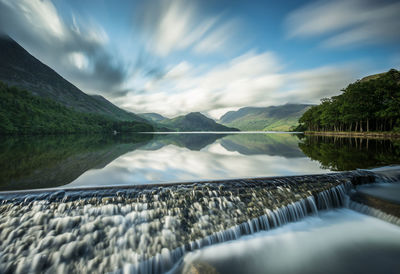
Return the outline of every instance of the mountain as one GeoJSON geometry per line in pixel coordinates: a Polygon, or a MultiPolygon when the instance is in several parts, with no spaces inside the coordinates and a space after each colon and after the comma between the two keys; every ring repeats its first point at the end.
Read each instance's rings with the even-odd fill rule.
{"type": "Polygon", "coordinates": [[[29,91],[35,95],[53,100],[65,106],[80,112],[90,113],[104,115],[118,120],[146,122],[144,119],[134,114],[121,109],[111,103],[104,98],[98,95],[93,96],[86,94],[65,79],[52,69],[34,57],[16,42],[9,37],[5,36],[0,36],[0,80],[10,86],[14,86],[29,91]]]}
{"type": "Polygon", "coordinates": [[[141,117],[149,121],[156,122],[156,123],[167,119],[169,119],[157,113],[139,113],[141,114],[137,114],[141,117]]]}
{"type": "Polygon", "coordinates": [[[172,119],[166,119],[161,121],[160,124],[177,131],[239,131],[238,129],[230,127],[225,126],[217,123],[213,120],[209,118],[198,112],[193,112],[186,115],[177,117],[172,119]]]}
{"type": "Polygon", "coordinates": [[[78,112],[72,108],[69,108],[53,100],[34,95],[28,91],[20,89],[16,87],[10,87],[0,81],[0,135],[14,135],[59,134],[82,133],[111,133],[115,131],[120,132],[134,132],[153,131],[153,126],[146,122],[146,123],[135,121],[126,121],[118,120],[109,116],[91,113],[78,112]]]}
{"type": "Polygon", "coordinates": [[[230,111],[223,115],[218,122],[226,126],[237,128],[244,131],[288,131],[298,125],[298,120],[306,110],[310,108],[312,105],[302,104],[286,104],[281,106],[259,107],[245,107],[235,111],[230,111]]]}

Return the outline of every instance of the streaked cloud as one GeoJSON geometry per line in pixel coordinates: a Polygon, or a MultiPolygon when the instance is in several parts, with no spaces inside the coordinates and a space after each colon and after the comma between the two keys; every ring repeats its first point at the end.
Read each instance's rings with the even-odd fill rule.
{"type": "Polygon", "coordinates": [[[119,61],[117,56],[112,56],[106,49],[108,37],[104,30],[98,25],[86,20],[79,20],[73,15],[72,24],[67,24],[60,15],[52,2],[47,0],[20,0],[14,1],[0,0],[0,32],[5,33],[15,39],[35,56],[84,90],[91,92],[97,92],[118,90],[121,83],[125,80],[126,72],[123,63],[119,61]]]}
{"type": "Polygon", "coordinates": [[[153,52],[159,56],[164,57],[172,52],[189,49],[193,49],[193,52],[200,54],[207,54],[219,52],[225,49],[234,34],[233,29],[237,23],[234,20],[222,21],[221,14],[211,14],[209,15],[201,14],[200,4],[196,1],[174,0],[156,0],[145,2],[137,11],[135,15],[135,23],[143,32],[146,49],[153,52]]]}
{"type": "Polygon", "coordinates": [[[0,0],[0,33],[6,32],[36,57],[87,93],[100,93],[117,105],[134,112],[156,112],[171,117],[198,110],[216,119],[227,111],[246,106],[266,106],[290,103],[318,103],[321,98],[337,94],[352,81],[369,72],[360,62],[365,61],[374,73],[389,69],[398,59],[398,52],[389,41],[400,42],[400,3],[393,1],[352,0],[316,1],[292,11],[283,6],[267,7],[259,3],[244,7],[240,2],[223,1],[153,0],[130,3],[116,2],[110,10],[110,4],[100,3],[55,2],[50,0],[0,0]],[[370,54],[369,49],[338,52],[331,47],[357,46],[375,43],[375,49],[388,49],[387,54],[382,50],[370,54]],[[264,11],[270,8],[278,13],[284,10],[278,17],[264,16],[264,11]],[[302,52],[315,48],[315,43],[326,46],[322,51],[319,47],[313,52],[302,52]],[[286,26],[287,34],[292,40],[287,40],[281,29],[282,23],[286,26]],[[296,44],[298,38],[312,38],[303,43],[296,44]],[[62,6],[72,7],[65,11],[62,6]],[[111,18],[104,18],[105,12],[111,18]]]}
{"type": "Polygon", "coordinates": [[[321,36],[328,37],[321,44],[327,47],[352,46],[358,46],[368,44],[378,44],[390,42],[395,42],[400,40],[400,15],[400,2],[396,1],[347,0],[337,0],[333,1],[316,1],[292,12],[286,19],[289,37],[308,37],[321,36]]]}
{"type": "Polygon", "coordinates": [[[350,82],[355,80],[356,65],[348,64],[321,67],[289,73],[285,73],[282,62],[275,53],[271,52],[258,53],[251,51],[224,64],[205,70],[199,70],[195,67],[187,63],[181,63],[171,68],[164,77],[156,82],[152,81],[146,83],[144,88],[147,92],[141,93],[128,93],[125,97],[117,99],[117,103],[122,104],[123,107],[141,112],[157,112],[170,117],[184,114],[193,111],[199,111],[208,114],[214,118],[218,118],[226,111],[245,106],[265,106],[304,102],[311,103],[318,103],[321,98],[337,94],[350,82]]]}
{"type": "Polygon", "coordinates": [[[281,97],[288,102],[296,103],[294,102],[311,103],[319,103],[320,99],[340,94],[342,89],[346,87],[350,83],[356,80],[357,72],[360,71],[361,63],[348,63],[346,64],[324,66],[312,69],[294,72],[286,75],[286,91],[281,93],[281,97]]]}

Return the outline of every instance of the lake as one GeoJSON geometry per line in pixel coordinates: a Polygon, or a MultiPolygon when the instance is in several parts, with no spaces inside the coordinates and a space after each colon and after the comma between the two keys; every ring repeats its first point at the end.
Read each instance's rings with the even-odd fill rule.
{"type": "Polygon", "coordinates": [[[217,132],[215,133],[175,133],[155,134],[68,136],[16,137],[0,138],[0,191],[63,187],[88,187],[167,183],[189,181],[216,180],[224,179],[314,174],[357,169],[364,169],[400,163],[400,141],[351,138],[305,136],[301,134],[279,133],[233,133],[217,132]]]}
{"type": "Polygon", "coordinates": [[[287,133],[224,133],[180,133],[156,134],[24,137],[0,139],[0,273],[7,273],[200,273],[380,273],[397,273],[400,266],[398,259],[400,252],[399,184],[400,170],[398,166],[386,167],[400,163],[399,141],[368,139],[307,136],[287,133]],[[348,170],[372,168],[353,172],[338,172],[348,170]],[[42,191],[22,191],[30,189],[49,189],[42,191]],[[121,186],[116,188],[108,188],[103,186],[121,186]],[[183,185],[175,182],[192,182],[183,185]]]}

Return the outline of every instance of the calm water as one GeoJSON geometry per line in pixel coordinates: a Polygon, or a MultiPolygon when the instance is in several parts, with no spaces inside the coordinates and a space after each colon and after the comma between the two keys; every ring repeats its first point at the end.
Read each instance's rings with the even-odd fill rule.
{"type": "Polygon", "coordinates": [[[352,138],[308,137],[302,135],[281,133],[199,134],[141,134],[125,136],[104,136],[100,135],[88,136],[40,137],[6,138],[0,139],[0,191],[40,188],[48,188],[65,186],[70,187],[144,184],[153,183],[249,177],[275,176],[322,173],[361,168],[369,168],[400,163],[400,143],[387,140],[372,140],[352,138]]]}

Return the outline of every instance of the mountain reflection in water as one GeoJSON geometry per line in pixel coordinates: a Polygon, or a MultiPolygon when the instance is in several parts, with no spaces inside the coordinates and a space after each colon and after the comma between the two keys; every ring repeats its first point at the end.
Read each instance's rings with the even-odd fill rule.
{"type": "Polygon", "coordinates": [[[0,139],[0,191],[58,187],[67,185],[69,187],[140,184],[183,181],[290,175],[323,173],[333,171],[375,167],[383,165],[400,163],[400,143],[387,140],[371,140],[351,138],[337,138],[306,136],[295,134],[274,133],[258,134],[225,134],[192,133],[194,134],[146,134],[107,136],[102,135],[84,136],[62,136],[7,138],[0,139]]]}

